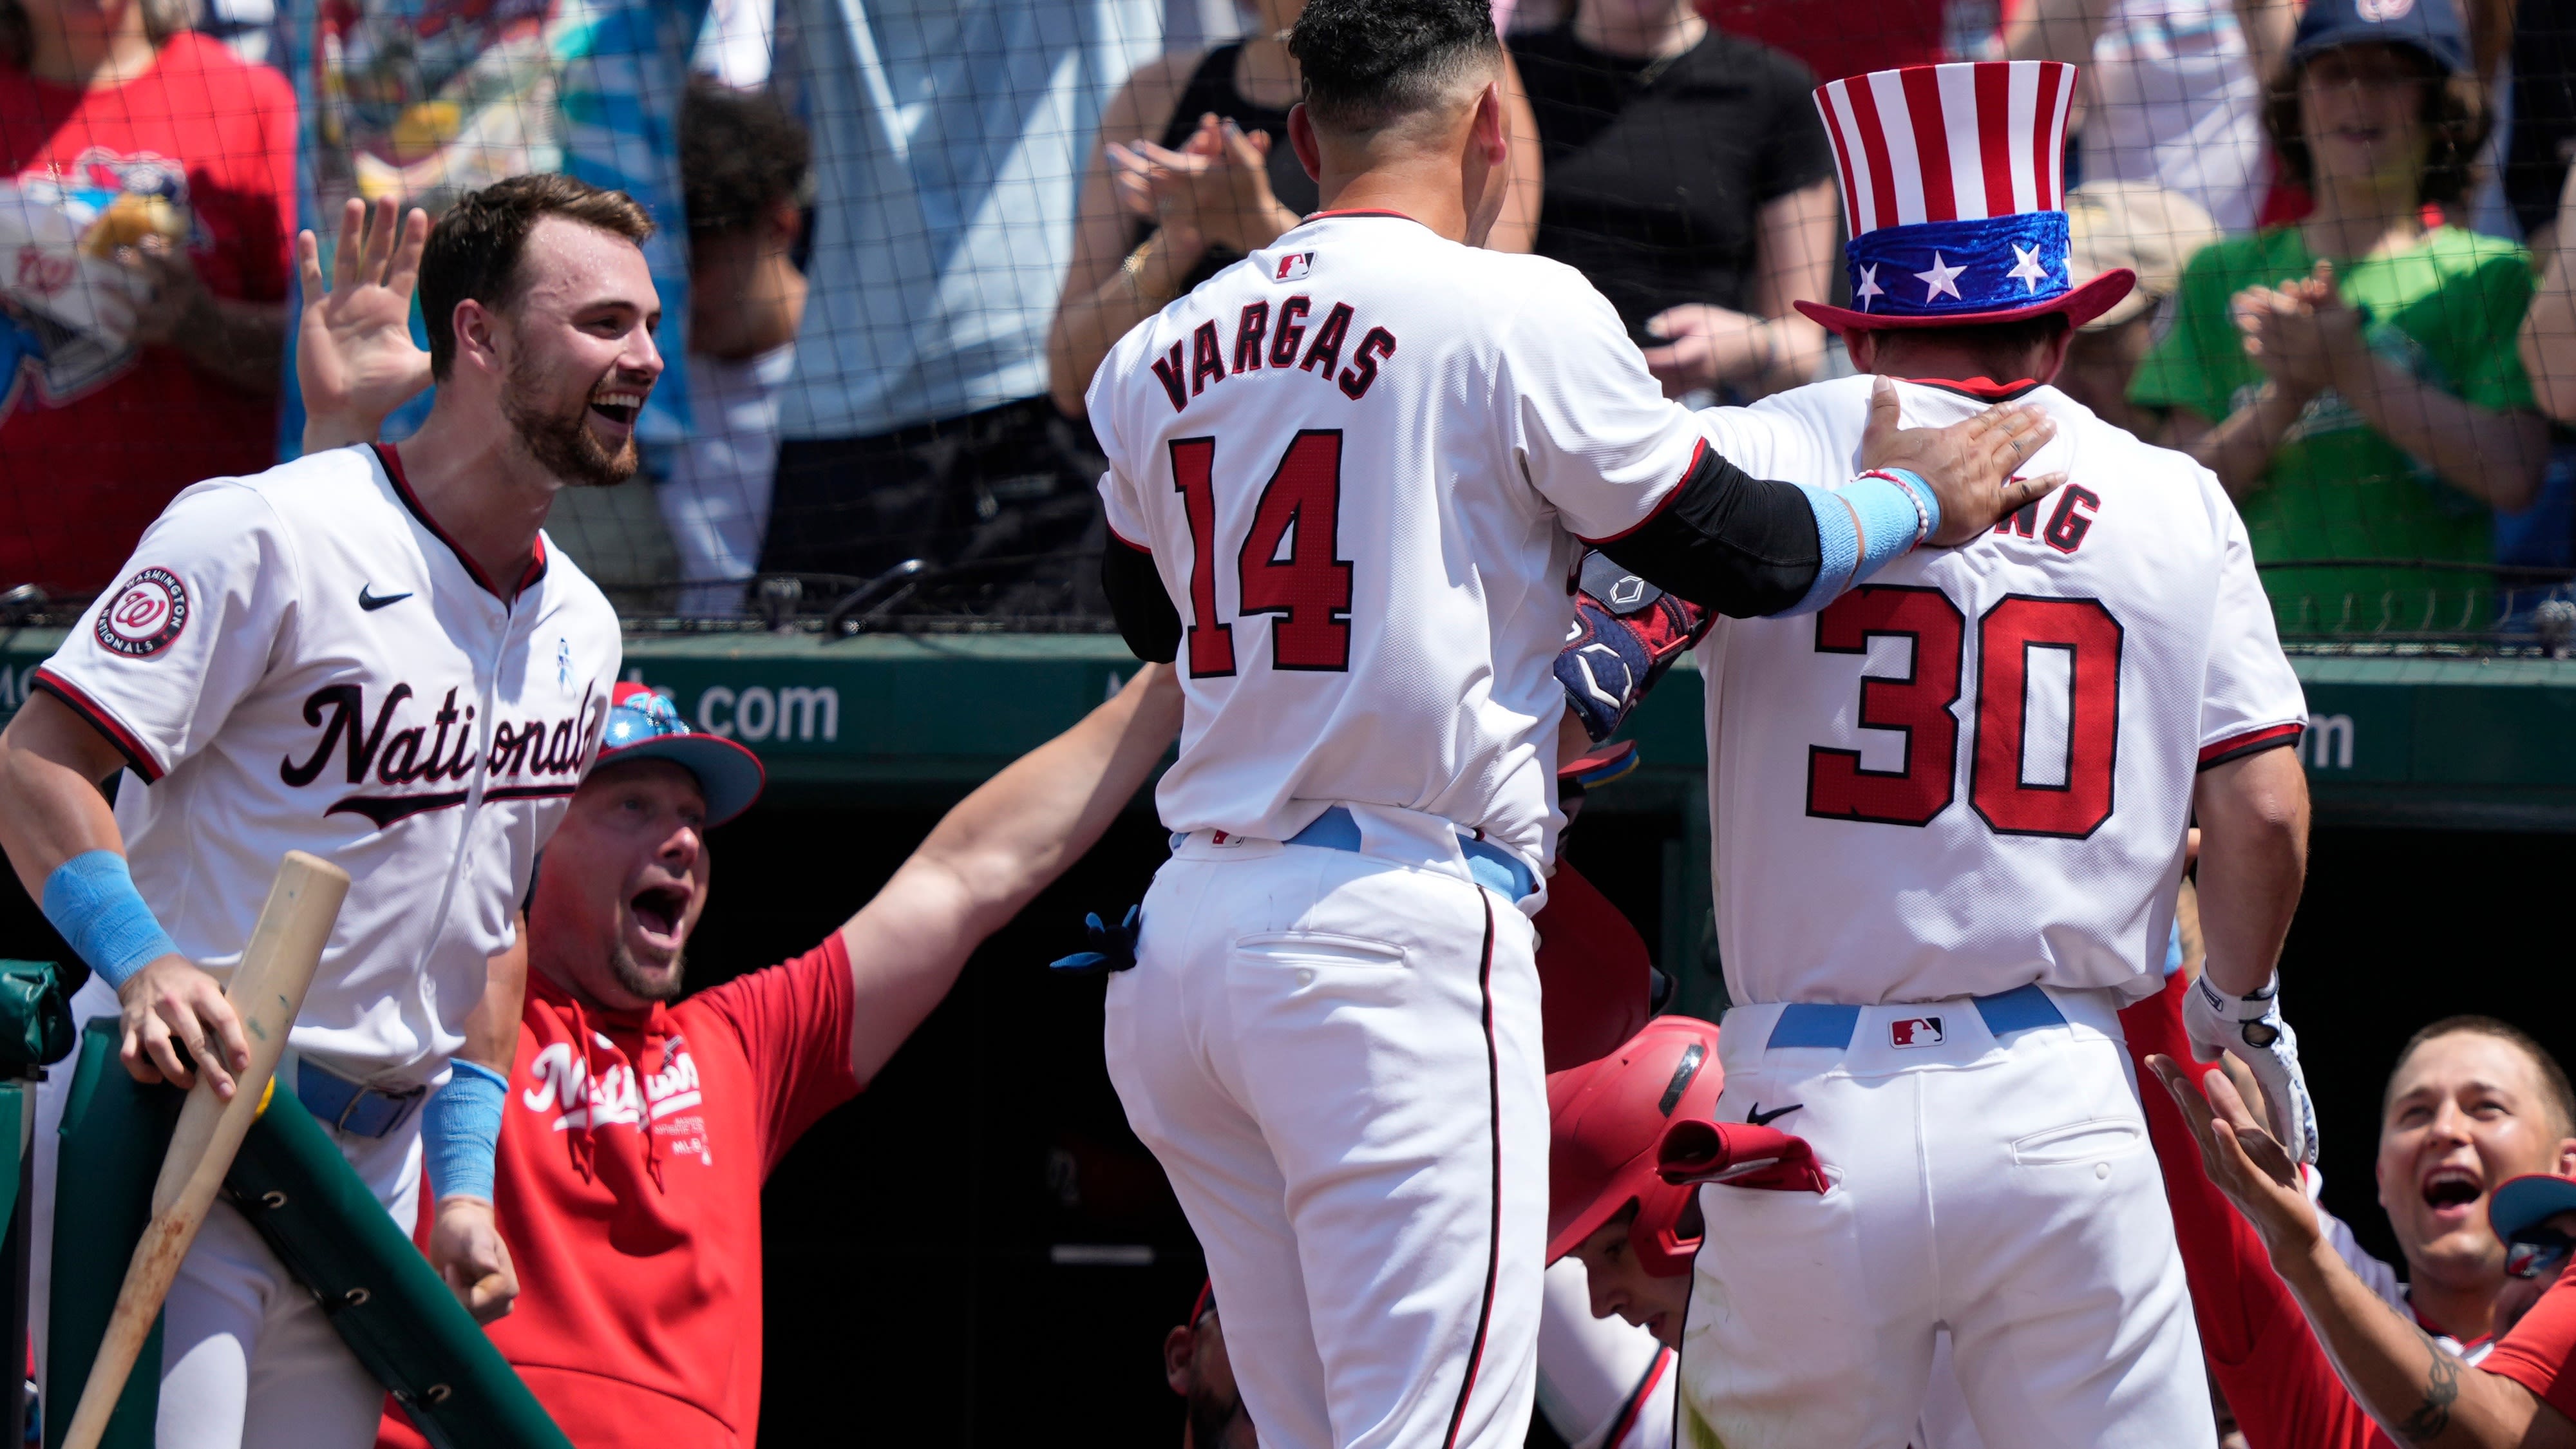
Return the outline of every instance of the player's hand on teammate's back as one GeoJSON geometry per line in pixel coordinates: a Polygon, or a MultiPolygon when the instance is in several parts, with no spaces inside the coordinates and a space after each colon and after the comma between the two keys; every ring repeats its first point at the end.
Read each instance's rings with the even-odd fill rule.
{"type": "Polygon", "coordinates": [[[2197,1144],[2210,1180],[2248,1217],[2276,1261],[2311,1248],[2323,1233],[2291,1153],[2261,1123],[2224,1072],[2213,1068],[2202,1074],[2206,1097],[2178,1062],[2156,1054],[2146,1061],[2174,1098],[2197,1144]]]}
{"type": "Polygon", "coordinates": [[[353,197],[344,209],[329,286],[324,285],[317,238],[310,230],[298,234],[296,249],[305,303],[297,338],[297,377],[308,418],[303,445],[308,452],[373,440],[384,418],[431,384],[430,357],[414,340],[410,326],[413,297],[429,227],[426,213],[414,208],[397,229],[393,201],[378,201],[369,226],[369,208],[353,197]]]}
{"type": "Polygon", "coordinates": [[[508,1249],[498,1230],[494,1204],[477,1196],[460,1195],[440,1199],[436,1205],[427,1256],[444,1282],[479,1323],[489,1323],[509,1314],[520,1289],[508,1249]]]}
{"type": "Polygon", "coordinates": [[[126,980],[119,990],[122,1021],[122,1061],[134,1079],[147,1083],[166,1081],[185,1090],[196,1080],[190,1066],[205,1073],[220,1098],[229,1099],[234,1091],[234,1074],[249,1067],[249,1050],[239,1020],[213,976],[175,954],[152,961],[126,980]]]}
{"type": "Polygon", "coordinates": [[[1965,544],[2066,481],[2063,471],[2025,480],[2014,476],[2024,460],[2038,452],[2056,433],[2056,423],[2037,409],[2023,404],[2006,403],[1944,428],[1903,429],[1900,397],[1894,385],[1882,377],[1874,384],[1862,450],[1862,468],[1902,468],[1921,476],[1937,495],[1941,523],[1929,542],[1943,548],[1965,544]]]}

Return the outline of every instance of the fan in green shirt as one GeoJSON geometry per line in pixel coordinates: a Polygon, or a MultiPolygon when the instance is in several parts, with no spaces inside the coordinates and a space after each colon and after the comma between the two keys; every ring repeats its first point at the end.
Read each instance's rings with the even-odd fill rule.
{"type": "MultiPolygon", "coordinates": [[[[2519,246],[2421,222],[2426,201],[2456,203],[2486,120],[2473,89],[2442,80],[2459,69],[2421,41],[2354,41],[2331,25],[2314,45],[2304,19],[2289,78],[2296,103],[2275,102],[2266,117],[2286,163],[2312,185],[2318,206],[2304,223],[2211,244],[2187,266],[2167,331],[2130,383],[2133,402],[2169,411],[2166,440],[2210,465],[2238,502],[2283,634],[2423,634],[2479,630],[2493,621],[2492,511],[2527,504],[2546,462],[2546,433],[2514,343],[2533,290],[2528,254],[2519,246]]],[[[2311,6],[2311,18],[2345,7],[2311,6]]]]}

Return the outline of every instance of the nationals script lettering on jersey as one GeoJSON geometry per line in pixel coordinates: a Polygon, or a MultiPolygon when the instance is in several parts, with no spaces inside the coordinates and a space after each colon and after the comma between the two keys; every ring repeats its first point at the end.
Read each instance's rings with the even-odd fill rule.
{"type": "Polygon", "coordinates": [[[316,454],[249,479],[212,479],[183,492],[141,540],[118,588],[105,594],[35,680],[116,742],[142,786],[120,790],[115,808],[137,885],[185,955],[215,971],[237,960],[284,850],[313,849],[349,870],[355,881],[293,1033],[294,1047],[346,1074],[391,1086],[433,1079],[462,1041],[462,1020],[480,999],[488,958],[507,948],[536,857],[598,747],[621,654],[615,615],[598,589],[540,535],[528,573],[502,590],[452,546],[400,477],[398,454],[357,447],[316,454]]]}

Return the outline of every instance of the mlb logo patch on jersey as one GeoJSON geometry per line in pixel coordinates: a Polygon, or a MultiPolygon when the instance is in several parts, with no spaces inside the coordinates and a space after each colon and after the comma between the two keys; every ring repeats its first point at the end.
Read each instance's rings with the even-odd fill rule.
{"type": "Polygon", "coordinates": [[[1283,282],[1299,280],[1308,276],[1316,253],[1310,251],[1282,256],[1275,270],[1274,281],[1283,282]]]}
{"type": "Polygon", "coordinates": [[[1928,1047],[1943,1042],[1944,1036],[1941,1018],[1934,1016],[1901,1019],[1891,1022],[1889,1027],[1892,1046],[1898,1048],[1928,1047]]]}

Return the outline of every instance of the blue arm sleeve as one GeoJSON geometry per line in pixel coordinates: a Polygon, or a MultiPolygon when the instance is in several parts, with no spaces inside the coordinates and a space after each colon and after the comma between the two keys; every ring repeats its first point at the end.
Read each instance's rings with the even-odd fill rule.
{"type": "Polygon", "coordinates": [[[1904,555],[1938,530],[1938,503],[1919,477],[1901,470],[1887,470],[1891,476],[1863,475],[1836,491],[1801,486],[1815,514],[1822,560],[1813,584],[1797,603],[1771,617],[1797,616],[1821,610],[1850,588],[1865,582],[1888,563],[1904,555]]]}
{"type": "Polygon", "coordinates": [[[67,860],[46,878],[40,907],[47,920],[59,931],[83,961],[116,988],[151,961],[178,951],[134,886],[126,858],[117,852],[97,848],[67,860]]]}
{"type": "Polygon", "coordinates": [[[459,1058],[451,1060],[451,1078],[431,1096],[421,1112],[424,1155],[435,1199],[466,1195],[491,1200],[494,1194],[496,1153],[507,1089],[506,1078],[482,1065],[459,1058]]]}

